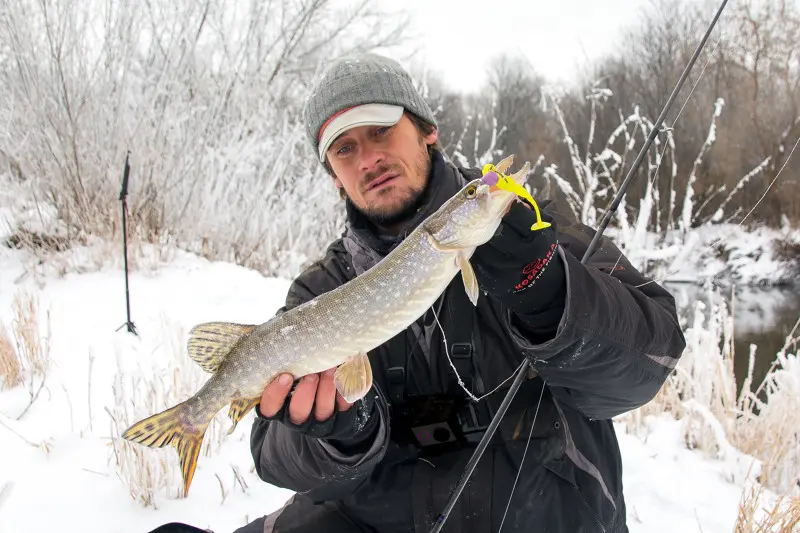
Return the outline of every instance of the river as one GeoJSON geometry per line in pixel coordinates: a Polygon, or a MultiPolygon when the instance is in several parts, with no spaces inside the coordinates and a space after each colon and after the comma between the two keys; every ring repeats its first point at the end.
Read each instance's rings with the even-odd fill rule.
{"type": "MultiPolygon", "coordinates": [[[[680,316],[688,319],[687,324],[691,324],[694,316],[694,302],[700,300],[707,304],[723,299],[734,313],[734,370],[737,380],[737,390],[741,389],[742,384],[747,375],[750,345],[754,343],[757,347],[753,376],[753,389],[758,387],[775,359],[775,355],[784,345],[788,336],[800,316],[800,291],[796,288],[772,288],[764,289],[744,287],[737,287],[732,298],[731,289],[721,288],[710,294],[708,290],[695,285],[679,283],[664,283],[664,287],[668,289],[675,297],[680,316]]],[[[794,345],[789,348],[789,353],[798,353],[800,346],[794,345]]],[[[796,331],[794,337],[798,336],[800,331],[796,331]]]]}

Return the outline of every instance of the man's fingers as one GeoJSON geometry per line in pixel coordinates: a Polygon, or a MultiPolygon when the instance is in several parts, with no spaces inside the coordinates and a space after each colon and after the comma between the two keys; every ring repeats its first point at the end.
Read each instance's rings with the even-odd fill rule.
{"type": "Polygon", "coordinates": [[[314,414],[317,421],[324,421],[331,417],[334,411],[336,398],[336,390],[334,382],[334,374],[336,369],[332,368],[320,374],[320,379],[316,395],[314,414]]]}
{"type": "Polygon", "coordinates": [[[289,417],[291,422],[298,425],[303,423],[308,419],[314,404],[319,378],[319,374],[310,374],[301,378],[293,393],[292,397],[289,404],[289,417]]]}
{"type": "Polygon", "coordinates": [[[262,414],[267,417],[271,417],[276,415],[283,405],[293,382],[293,377],[289,374],[283,374],[268,384],[263,393],[260,402],[259,409],[262,414]]]}
{"type": "Polygon", "coordinates": [[[341,394],[337,390],[336,395],[336,403],[338,411],[343,412],[348,410],[352,405],[352,404],[346,401],[341,394]]]}

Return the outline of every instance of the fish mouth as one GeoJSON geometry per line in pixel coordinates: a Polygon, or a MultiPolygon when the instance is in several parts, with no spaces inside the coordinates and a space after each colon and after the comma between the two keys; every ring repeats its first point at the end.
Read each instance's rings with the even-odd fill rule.
{"type": "Polygon", "coordinates": [[[385,172],[378,177],[374,179],[369,183],[367,187],[367,191],[373,190],[397,178],[400,174],[397,172],[385,172]]]}

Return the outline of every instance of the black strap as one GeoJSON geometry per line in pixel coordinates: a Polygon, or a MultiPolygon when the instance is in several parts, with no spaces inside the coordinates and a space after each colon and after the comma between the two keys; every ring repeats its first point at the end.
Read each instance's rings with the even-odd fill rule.
{"type": "MultiPolygon", "coordinates": [[[[448,288],[437,303],[438,310],[436,315],[445,330],[445,336],[449,345],[447,349],[454,366],[467,389],[477,395],[482,393],[482,382],[476,372],[475,355],[473,336],[476,320],[475,307],[469,299],[463,287],[457,284],[461,282],[460,276],[448,288]],[[447,322],[447,329],[443,326],[447,322]]],[[[387,370],[389,396],[392,403],[404,402],[407,379],[407,351],[416,349],[416,346],[410,346],[403,350],[389,350],[388,359],[389,366],[387,370]]],[[[447,361],[431,361],[431,363],[446,368],[447,375],[457,379],[447,361]]],[[[426,339],[419,337],[416,342],[426,342],[426,339]]],[[[436,325],[434,331],[438,331],[440,326],[436,325]]],[[[466,393],[460,392],[466,398],[466,393]]]]}
{"type": "MultiPolygon", "coordinates": [[[[388,379],[389,396],[391,403],[398,404],[404,400],[405,392],[406,376],[405,367],[396,365],[394,366],[390,366],[387,371],[388,379]]],[[[395,358],[390,350],[390,361],[395,358]]]]}
{"type": "MultiPolygon", "coordinates": [[[[482,391],[482,382],[477,372],[475,342],[475,332],[477,320],[477,315],[475,307],[469,299],[463,285],[452,286],[449,292],[452,297],[446,310],[449,318],[448,322],[450,326],[446,336],[449,343],[449,355],[465,387],[476,395],[480,395],[482,391]]],[[[466,397],[468,396],[459,387],[459,391],[466,397]]],[[[457,282],[461,283],[460,275],[456,278],[457,282]]],[[[450,374],[454,374],[450,368],[450,374]]],[[[458,378],[453,375],[454,380],[458,378]]]]}

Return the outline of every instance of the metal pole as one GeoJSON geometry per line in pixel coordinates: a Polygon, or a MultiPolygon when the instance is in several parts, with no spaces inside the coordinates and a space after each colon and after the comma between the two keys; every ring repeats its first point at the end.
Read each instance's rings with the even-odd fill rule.
{"type": "Polygon", "coordinates": [[[128,187],[129,171],[130,173],[129,158],[130,152],[127,152],[124,168],[122,184],[119,199],[121,201],[122,215],[123,248],[124,256],[125,285],[126,307],[126,312],[127,320],[117,331],[123,327],[126,327],[128,332],[138,335],[135,326],[131,320],[130,306],[129,279],[127,249],[127,226],[126,222],[127,214],[127,204],[126,200],[128,187]]]}
{"type": "MultiPolygon", "coordinates": [[[[580,262],[585,264],[594,252],[598,245],[604,231],[631,183],[644,157],[658,133],[659,129],[714,28],[728,1],[724,0],[720,6],[670,96],[647,139],[637,156],[621,187],[618,191],[612,203],[606,211],[599,227],[580,262]]],[[[498,411],[495,415],[472,456],[461,478],[445,508],[437,519],[430,533],[439,533],[443,527],[456,502],[472,474],[507,409],[517,392],[530,368],[530,361],[526,358],[523,362],[498,411]]]]}

